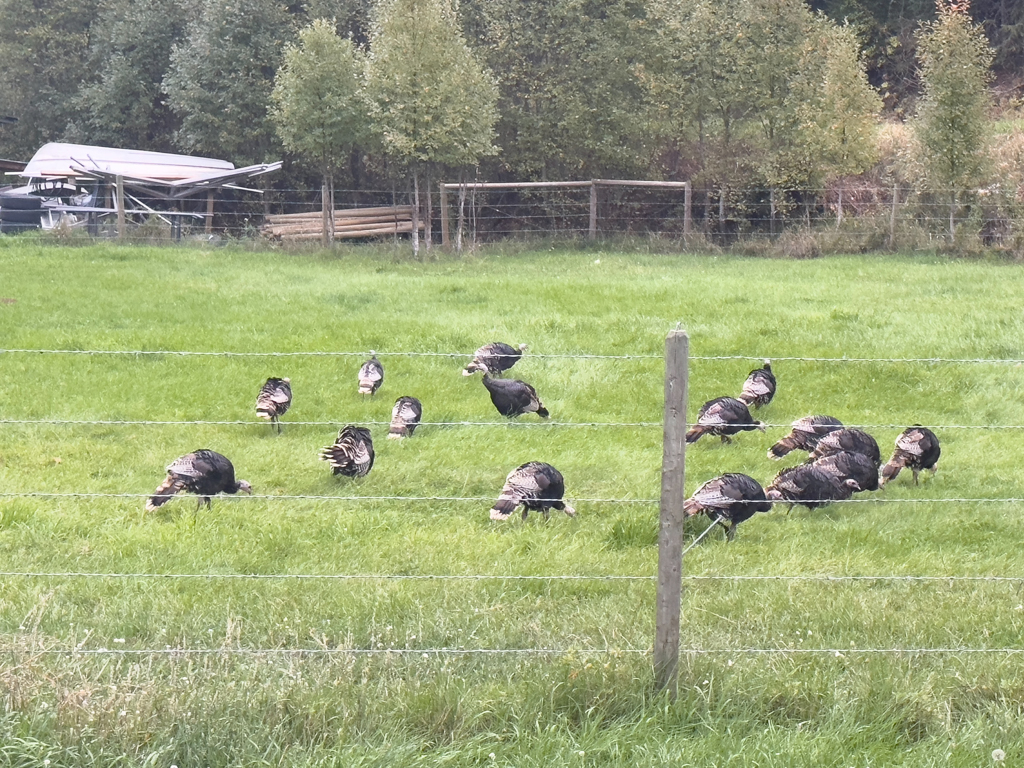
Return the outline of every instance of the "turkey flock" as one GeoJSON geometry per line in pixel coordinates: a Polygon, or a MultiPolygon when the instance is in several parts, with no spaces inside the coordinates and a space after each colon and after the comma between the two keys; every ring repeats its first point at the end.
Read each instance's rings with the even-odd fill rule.
{"type": "MultiPolygon", "coordinates": [[[[725,529],[726,540],[733,541],[737,525],[759,512],[769,512],[775,504],[813,509],[850,498],[856,493],[877,491],[908,468],[917,486],[921,470],[936,471],[940,452],[938,437],[926,427],[915,425],[903,431],[896,439],[894,453],[885,465],[876,439],[861,429],[846,426],[830,415],[810,415],[794,421],[791,432],[768,448],[767,457],[778,461],[795,451],[807,453],[806,462],[779,471],[765,486],[745,473],[728,472],[703,483],[683,505],[686,518],[703,514],[725,529]]],[[[724,444],[743,431],[766,431],[766,424],[753,418],[750,412],[769,405],[776,395],[777,381],[768,359],[762,366],[750,372],[737,397],[721,396],[702,404],[692,428],[685,434],[685,443],[695,443],[705,435],[718,436],[724,444]]],[[[480,347],[461,373],[468,378],[478,373],[496,411],[510,420],[531,413],[546,420],[550,415],[535,388],[525,381],[501,377],[521,359],[528,346],[494,342],[480,347]]],[[[198,506],[210,506],[212,495],[253,492],[249,481],[235,479],[234,467],[226,457],[207,448],[179,457],[166,467],[167,476],[146,503],[146,511],[156,510],[182,490],[198,495],[198,506]]],[[[510,471],[490,514],[491,520],[506,520],[521,506],[524,521],[531,509],[548,517],[552,508],[575,518],[576,511],[566,500],[563,474],[549,464],[531,460],[510,471]]],[[[374,467],[375,456],[371,430],[352,424],[342,427],[333,443],[322,448],[317,456],[331,467],[332,474],[354,478],[366,477],[374,467]]],[[[255,413],[281,432],[281,418],[292,405],[291,379],[271,377],[261,387],[256,398],[255,413]]],[[[407,394],[394,401],[387,437],[398,440],[412,437],[423,418],[423,404],[407,394]]],[[[358,394],[373,398],[385,382],[385,369],[373,350],[357,373],[358,394]]]]}
{"type": "MultiPolygon", "coordinates": [[[[235,479],[235,471],[230,459],[210,449],[201,449],[175,459],[166,469],[166,478],[144,505],[147,511],[157,510],[182,490],[199,496],[197,507],[211,505],[211,497],[218,494],[253,493],[249,481],[235,479]]],[[[532,412],[545,419],[550,415],[533,386],[524,381],[499,377],[517,363],[528,346],[513,347],[500,341],[481,346],[462,372],[463,377],[482,373],[482,383],[497,411],[510,420],[532,412]]],[[[524,521],[530,510],[541,512],[547,519],[551,509],[561,510],[571,517],[575,516],[575,509],[564,501],[564,481],[560,472],[549,464],[531,460],[510,472],[490,515],[493,520],[505,520],[520,505],[524,521]]],[[[333,474],[353,478],[366,477],[374,467],[375,456],[372,435],[368,428],[350,424],[343,427],[332,444],[322,448],[317,456],[330,466],[333,474]]],[[[258,392],[255,407],[257,416],[268,421],[281,433],[281,418],[290,408],[293,397],[290,378],[267,378],[258,392]]],[[[399,440],[412,437],[422,420],[423,405],[415,396],[401,396],[394,402],[387,438],[399,440]]],[[[385,369],[373,350],[357,372],[357,393],[372,398],[384,383],[385,369]]]]}

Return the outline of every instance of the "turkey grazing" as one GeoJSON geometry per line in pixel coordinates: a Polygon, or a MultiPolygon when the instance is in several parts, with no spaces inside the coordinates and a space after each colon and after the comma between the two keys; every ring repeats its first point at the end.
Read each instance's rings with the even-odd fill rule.
{"type": "Polygon", "coordinates": [[[878,464],[862,454],[845,452],[837,452],[816,460],[812,465],[841,482],[846,482],[855,492],[866,491],[875,491],[879,489],[878,464]],[[852,480],[856,487],[848,482],[852,480]]]}
{"type": "Polygon", "coordinates": [[[517,506],[523,505],[522,519],[526,521],[529,510],[540,511],[548,520],[551,508],[562,510],[570,517],[574,517],[576,513],[574,508],[563,500],[564,490],[564,482],[562,474],[551,465],[541,462],[527,462],[509,473],[499,497],[490,511],[490,519],[495,520],[505,520],[513,513],[517,506]]]}
{"type": "Polygon", "coordinates": [[[207,507],[211,507],[211,497],[219,493],[233,494],[240,492],[252,494],[251,484],[244,480],[236,481],[233,465],[225,456],[208,449],[201,449],[180,457],[166,467],[167,477],[147,501],[145,507],[146,511],[153,511],[168,502],[173,495],[183,490],[199,495],[197,510],[204,502],[207,507]]]}
{"type": "Polygon", "coordinates": [[[705,483],[697,489],[691,497],[684,502],[684,512],[688,517],[703,513],[725,528],[727,541],[732,541],[735,535],[735,529],[738,524],[750,518],[757,512],[769,512],[772,506],[759,483],[747,475],[739,473],[728,473],[705,483]]]}
{"type": "Polygon", "coordinates": [[[383,383],[384,379],[384,368],[380,362],[376,357],[375,352],[371,351],[371,359],[364,362],[359,371],[358,376],[358,390],[359,394],[368,394],[373,395],[380,387],[383,383]]]}
{"type": "Polygon", "coordinates": [[[844,428],[830,433],[817,442],[807,462],[809,463],[833,454],[842,452],[859,454],[865,456],[873,462],[876,468],[879,466],[881,457],[880,450],[876,440],[869,434],[861,430],[853,428],[844,428]]]}
{"type": "Polygon", "coordinates": [[[941,452],[937,436],[930,430],[918,424],[900,433],[895,442],[895,450],[888,463],[882,467],[880,485],[884,487],[887,482],[896,478],[904,467],[912,469],[915,486],[917,485],[919,472],[923,469],[928,469],[934,474],[937,470],[937,463],[941,452]]]}
{"type": "Polygon", "coordinates": [[[776,379],[771,369],[770,360],[765,360],[763,367],[751,371],[744,383],[742,391],[737,399],[745,403],[748,407],[752,405],[758,409],[769,404],[772,400],[776,392],[776,379]]]}
{"type": "Polygon", "coordinates": [[[826,504],[830,501],[849,498],[855,490],[859,490],[859,485],[852,479],[843,480],[812,465],[803,464],[780,471],[765,489],[766,498],[773,502],[788,503],[790,511],[795,505],[802,505],[810,509],[826,504]]]}
{"type": "Polygon", "coordinates": [[[698,414],[696,425],[686,433],[685,439],[687,443],[693,443],[705,434],[720,435],[723,443],[732,442],[728,436],[739,432],[756,430],[765,431],[765,424],[753,419],[746,404],[735,398],[727,397],[720,397],[707,402],[701,408],[698,414]]]}
{"type": "Polygon", "coordinates": [[[768,452],[768,457],[774,459],[780,459],[794,450],[812,451],[820,439],[832,432],[843,428],[842,422],[832,417],[824,415],[816,415],[804,417],[793,422],[791,433],[773,445],[768,452]]]}
{"type": "Polygon", "coordinates": [[[422,406],[420,401],[416,398],[408,396],[399,397],[393,408],[392,418],[388,435],[388,439],[400,439],[411,436],[421,420],[422,414],[422,406]]]}
{"type": "Polygon", "coordinates": [[[279,419],[290,407],[292,400],[292,394],[289,378],[268,378],[262,387],[256,399],[256,412],[258,416],[277,424],[278,433],[280,434],[281,428],[279,419]]]}
{"type": "Polygon", "coordinates": [[[518,380],[493,379],[489,373],[484,373],[482,381],[489,392],[492,403],[500,414],[509,418],[514,418],[525,413],[536,412],[541,418],[549,418],[549,413],[541,401],[535,389],[525,382],[518,380]]]}
{"type": "Polygon", "coordinates": [[[477,372],[486,373],[496,376],[513,367],[528,348],[526,344],[521,344],[517,348],[501,342],[493,342],[476,349],[472,361],[463,369],[462,376],[470,376],[477,372]]]}
{"type": "Polygon", "coordinates": [[[351,477],[363,477],[369,473],[373,465],[375,456],[370,431],[365,428],[348,425],[341,429],[334,444],[323,448],[319,455],[320,459],[329,463],[333,469],[333,474],[351,477]]]}

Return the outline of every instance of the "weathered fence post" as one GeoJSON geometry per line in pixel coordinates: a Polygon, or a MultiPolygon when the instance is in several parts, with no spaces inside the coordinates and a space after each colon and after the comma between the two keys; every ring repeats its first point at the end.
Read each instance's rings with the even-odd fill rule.
{"type": "Polygon", "coordinates": [[[895,250],[895,231],[897,207],[899,191],[898,185],[894,184],[893,189],[892,203],[890,219],[889,236],[889,250],[895,250]]]}
{"type": "Polygon", "coordinates": [[[450,249],[450,228],[449,221],[448,192],[446,184],[442,181],[439,186],[440,198],[441,228],[442,248],[446,250],[450,249]]]}
{"type": "Polygon", "coordinates": [[[692,188],[691,184],[688,180],[684,186],[684,211],[683,228],[684,242],[688,245],[688,239],[691,233],[692,227],[692,188]]]}
{"type": "Polygon", "coordinates": [[[671,698],[676,697],[679,654],[682,586],[682,546],[685,467],[685,442],[688,383],[688,334],[679,328],[669,333],[666,340],[662,486],[661,491],[656,608],[656,634],[654,646],[654,668],[656,689],[668,691],[671,698]]]}
{"type": "Polygon", "coordinates": [[[590,187],[589,231],[588,235],[588,239],[592,241],[596,239],[597,233],[597,214],[598,208],[597,185],[595,180],[591,180],[590,187]]]}
{"type": "Polygon", "coordinates": [[[125,202],[123,176],[117,174],[116,179],[116,199],[115,201],[117,213],[117,237],[122,240],[126,234],[126,221],[125,202]]]}
{"type": "Polygon", "coordinates": [[[212,189],[207,192],[207,207],[205,221],[205,232],[207,235],[211,235],[213,231],[214,201],[214,193],[212,189]]]}

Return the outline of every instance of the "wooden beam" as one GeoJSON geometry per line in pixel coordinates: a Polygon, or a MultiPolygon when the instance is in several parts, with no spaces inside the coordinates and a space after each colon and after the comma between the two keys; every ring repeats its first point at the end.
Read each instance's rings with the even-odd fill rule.
{"type": "Polygon", "coordinates": [[[207,192],[207,202],[205,222],[205,232],[207,235],[211,235],[213,231],[214,201],[214,193],[212,189],[207,192]]]}
{"type": "Polygon", "coordinates": [[[665,690],[674,701],[677,692],[682,588],[682,541],[685,493],[685,443],[688,384],[688,334],[678,328],[667,335],[665,349],[665,386],[662,483],[660,513],[656,607],[656,632],[654,646],[654,672],[657,691],[665,690]]]}
{"type": "Polygon", "coordinates": [[[450,248],[449,214],[448,203],[447,189],[445,184],[441,182],[440,187],[441,230],[442,240],[442,247],[446,250],[450,248]]]}
{"type": "Polygon", "coordinates": [[[592,181],[590,189],[590,201],[589,222],[588,239],[592,241],[596,239],[597,233],[597,213],[598,209],[597,184],[592,181]]]}
{"type": "Polygon", "coordinates": [[[115,197],[115,206],[117,210],[117,237],[122,240],[126,234],[126,224],[125,201],[123,176],[117,174],[116,178],[115,197]]]}

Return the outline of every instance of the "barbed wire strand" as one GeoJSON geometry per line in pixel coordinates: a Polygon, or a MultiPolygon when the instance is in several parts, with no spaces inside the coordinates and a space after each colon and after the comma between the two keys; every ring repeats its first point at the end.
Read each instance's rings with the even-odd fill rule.
{"type": "MultiPolygon", "coordinates": [[[[250,357],[368,357],[371,351],[301,351],[287,352],[148,350],[93,350],[12,348],[0,350],[0,354],[41,354],[157,356],[250,357]]],[[[718,361],[731,360],[758,361],[768,359],[774,361],[840,363],[881,363],[976,364],[997,364],[1024,365],[1024,358],[963,358],[919,357],[897,358],[843,357],[780,356],[764,355],[690,355],[688,359],[699,361],[718,361]]],[[[664,354],[622,354],[528,353],[527,358],[552,359],[657,360],[664,360],[664,354]]],[[[445,352],[375,351],[377,357],[425,357],[472,358],[475,352],[445,352]]]]}
{"type": "MultiPolygon", "coordinates": [[[[207,656],[223,655],[310,656],[383,655],[419,656],[520,655],[570,656],[585,655],[651,655],[650,649],[620,648],[361,648],[354,649],[334,648],[293,649],[289,648],[167,648],[161,649],[59,648],[46,648],[8,647],[0,648],[1,653],[41,656],[46,655],[73,656],[207,656]]],[[[1008,647],[980,648],[973,647],[851,648],[680,648],[678,653],[689,655],[826,655],[840,657],[851,655],[964,655],[997,654],[1014,655],[1024,653],[1024,649],[1008,647]]]]}

